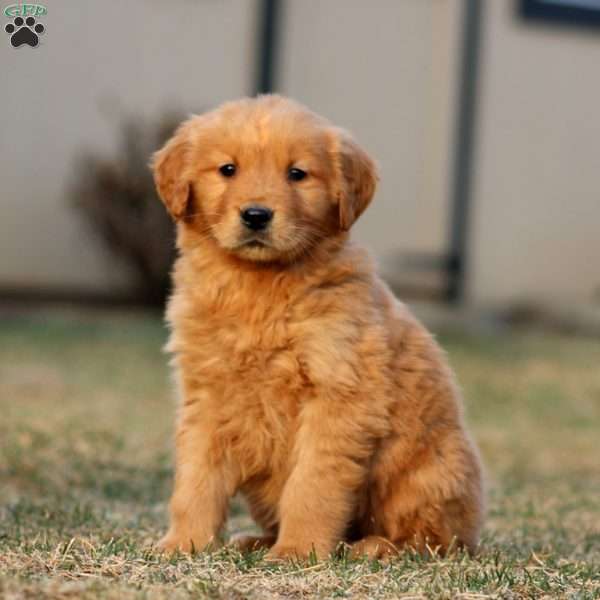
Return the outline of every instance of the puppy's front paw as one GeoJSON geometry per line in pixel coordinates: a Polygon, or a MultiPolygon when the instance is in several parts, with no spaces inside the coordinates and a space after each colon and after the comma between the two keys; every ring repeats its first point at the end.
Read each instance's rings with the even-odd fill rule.
{"type": "Polygon", "coordinates": [[[194,546],[191,540],[187,540],[181,539],[171,533],[167,534],[158,542],[157,547],[159,551],[169,554],[173,554],[179,552],[188,553],[192,553],[194,549],[194,546]]]}
{"type": "Polygon", "coordinates": [[[307,556],[293,547],[287,547],[274,545],[265,556],[265,560],[271,562],[280,562],[298,560],[306,560],[307,556]]]}
{"type": "Polygon", "coordinates": [[[210,540],[207,542],[196,540],[190,537],[182,536],[175,533],[169,532],[158,542],[157,546],[158,550],[168,554],[173,554],[178,552],[192,554],[199,552],[212,550],[217,546],[214,542],[214,540],[210,540]]]}
{"type": "Polygon", "coordinates": [[[325,556],[316,552],[313,546],[309,548],[303,548],[299,546],[275,544],[265,556],[265,561],[275,562],[294,561],[307,562],[310,558],[315,557],[322,560],[325,556]]]}

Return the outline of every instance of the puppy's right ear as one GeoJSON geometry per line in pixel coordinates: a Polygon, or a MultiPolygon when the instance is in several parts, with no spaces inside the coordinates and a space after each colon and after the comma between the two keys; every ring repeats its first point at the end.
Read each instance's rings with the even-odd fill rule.
{"type": "Polygon", "coordinates": [[[151,162],[155,184],[159,195],[173,219],[178,220],[185,215],[190,198],[191,190],[191,184],[187,172],[188,155],[190,143],[187,124],[183,123],[178,129],[170,140],[158,151],[153,156],[151,162]]]}

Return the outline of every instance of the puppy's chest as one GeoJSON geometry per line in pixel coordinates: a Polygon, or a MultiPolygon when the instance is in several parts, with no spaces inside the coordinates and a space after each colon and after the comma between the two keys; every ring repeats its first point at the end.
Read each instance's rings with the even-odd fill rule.
{"type": "Polygon", "coordinates": [[[297,418],[302,403],[311,389],[304,372],[301,355],[301,344],[294,325],[284,310],[274,310],[264,306],[243,315],[216,311],[200,313],[194,321],[193,331],[187,331],[185,343],[179,357],[185,379],[191,378],[202,391],[202,411],[214,424],[213,434],[215,450],[232,456],[240,466],[245,478],[283,468],[289,454],[297,425],[297,418]]]}
{"type": "Polygon", "coordinates": [[[227,313],[223,314],[216,313],[200,315],[198,325],[198,338],[193,351],[194,368],[202,372],[202,377],[206,382],[221,383],[231,387],[239,386],[247,392],[251,389],[260,390],[285,384],[294,388],[297,379],[301,374],[301,341],[297,335],[297,331],[284,311],[270,311],[265,307],[245,315],[227,313]]]}

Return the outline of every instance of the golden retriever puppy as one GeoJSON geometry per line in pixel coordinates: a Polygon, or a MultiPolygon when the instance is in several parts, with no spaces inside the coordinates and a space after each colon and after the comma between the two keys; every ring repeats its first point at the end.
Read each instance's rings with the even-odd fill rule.
{"type": "Polygon", "coordinates": [[[460,395],[443,354],[429,334],[394,297],[376,273],[368,253],[349,241],[348,230],[372,200],[378,178],[373,162],[349,135],[293,101],[275,95],[235,101],[183,123],[169,142],[153,158],[153,169],[159,195],[177,224],[179,256],[174,269],[174,289],[166,314],[172,330],[169,346],[181,395],[176,437],[176,477],[170,507],[171,525],[160,545],[164,550],[194,551],[218,543],[231,497],[240,490],[265,537],[239,539],[239,548],[269,546],[269,559],[326,557],[343,541],[353,545],[354,555],[382,556],[407,546],[420,550],[461,546],[472,550],[478,542],[483,503],[481,471],[477,453],[463,423],[460,395]]]}

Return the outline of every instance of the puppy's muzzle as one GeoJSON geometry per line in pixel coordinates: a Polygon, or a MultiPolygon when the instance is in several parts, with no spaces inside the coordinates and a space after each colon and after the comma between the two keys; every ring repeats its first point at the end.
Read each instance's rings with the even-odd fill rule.
{"type": "Polygon", "coordinates": [[[258,205],[254,205],[243,209],[240,213],[240,218],[243,225],[253,231],[260,231],[266,229],[273,217],[273,212],[271,209],[258,205]]]}

